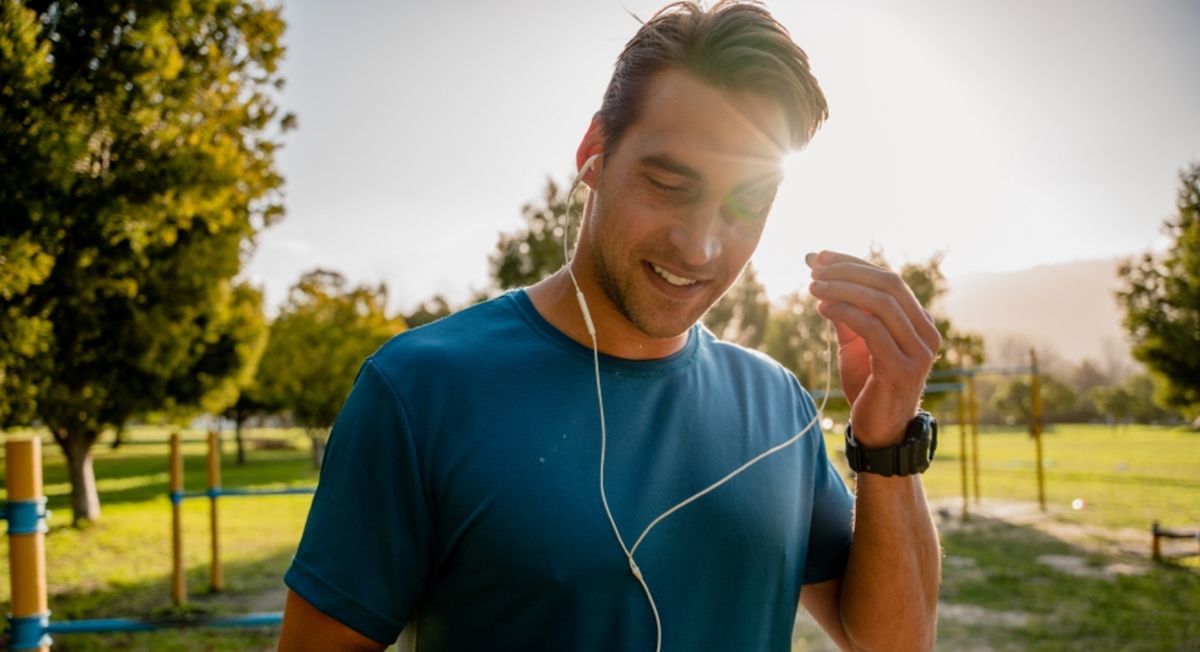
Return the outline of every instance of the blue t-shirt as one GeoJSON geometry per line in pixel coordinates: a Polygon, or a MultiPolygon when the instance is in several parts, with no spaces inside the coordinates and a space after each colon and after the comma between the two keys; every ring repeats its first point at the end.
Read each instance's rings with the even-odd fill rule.
{"type": "MultiPolygon", "coordinates": [[[[524,291],[516,291],[393,338],[365,362],[333,429],[305,532],[285,580],[290,588],[327,615],[380,643],[392,642],[411,619],[421,650],[653,650],[656,632],[644,591],[632,575],[603,510],[599,489],[600,432],[592,353],[544,321],[524,291]]],[[[807,436],[660,522],[635,554],[663,621],[663,650],[788,650],[801,586],[841,576],[850,545],[852,497],[829,461],[817,426],[807,436]]],[[[811,399],[787,370],[764,356],[715,339],[709,330],[694,326],[684,349],[664,359],[636,361],[600,356],[607,427],[606,492],[613,516],[628,546],[657,515],[807,426],[816,412],[811,399]]]]}

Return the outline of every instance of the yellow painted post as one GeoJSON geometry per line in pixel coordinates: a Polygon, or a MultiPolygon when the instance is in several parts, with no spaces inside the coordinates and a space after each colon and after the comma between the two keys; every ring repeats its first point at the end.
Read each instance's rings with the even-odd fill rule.
{"type": "Polygon", "coordinates": [[[1035,442],[1036,468],[1039,507],[1042,512],[1046,512],[1044,484],[1041,413],[1040,378],[1036,353],[1031,347],[1030,351],[1031,367],[1031,416],[1030,429],[1035,442]]]}
{"type": "Polygon", "coordinates": [[[963,519],[968,519],[968,488],[967,445],[966,434],[967,430],[963,391],[961,387],[957,393],[957,403],[958,421],[960,433],[960,466],[962,497],[961,515],[963,519]]]}
{"type": "Polygon", "coordinates": [[[10,623],[13,640],[11,649],[49,651],[51,642],[50,637],[41,633],[49,617],[47,590],[45,544],[45,523],[38,517],[32,527],[16,527],[14,516],[18,504],[28,518],[31,507],[35,514],[40,514],[44,508],[40,440],[36,438],[6,440],[6,483],[9,516],[9,558],[11,601],[10,623]]]}
{"type": "Polygon", "coordinates": [[[1161,532],[1158,520],[1154,521],[1152,527],[1152,559],[1156,561],[1161,561],[1160,532],[1161,532]]]}
{"type": "Polygon", "coordinates": [[[172,547],[173,561],[171,593],[174,605],[181,606],[187,603],[186,577],[184,571],[182,517],[181,519],[182,495],[184,490],[183,473],[183,459],[181,447],[181,439],[179,433],[175,432],[170,435],[170,491],[172,507],[172,547]]]}
{"type": "Polygon", "coordinates": [[[220,560],[219,545],[218,493],[221,484],[220,473],[220,443],[217,431],[210,431],[208,439],[208,460],[207,475],[210,507],[211,551],[210,580],[210,591],[219,592],[223,590],[223,572],[220,560]]]}
{"type": "Polygon", "coordinates": [[[970,425],[972,456],[974,496],[976,505],[981,504],[981,496],[979,462],[980,458],[978,445],[979,441],[978,404],[977,397],[975,392],[974,373],[970,373],[966,379],[967,403],[970,425]]]}

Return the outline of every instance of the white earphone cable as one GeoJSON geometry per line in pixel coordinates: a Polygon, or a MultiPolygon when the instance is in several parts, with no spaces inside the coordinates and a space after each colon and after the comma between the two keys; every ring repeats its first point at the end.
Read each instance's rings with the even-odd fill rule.
{"type": "Polygon", "coordinates": [[[585,162],[568,192],[563,239],[565,267],[576,292],[576,297],[592,342],[593,362],[601,435],[601,445],[599,463],[599,487],[603,508],[618,543],[627,560],[631,572],[646,595],[656,626],[656,652],[661,651],[663,629],[660,616],[651,591],[640,568],[635,561],[634,554],[651,530],[669,516],[711,492],[764,459],[787,448],[801,439],[819,422],[830,393],[832,374],[832,338],[830,324],[826,322],[825,336],[826,386],[820,405],[811,421],[800,431],[787,440],[766,450],[752,458],[720,479],[668,509],[652,520],[643,530],[631,548],[627,546],[616,523],[607,499],[605,477],[607,437],[596,330],[584,296],[572,269],[568,245],[573,197],[584,175],[593,165],[598,155],[594,155],[585,162]]]}

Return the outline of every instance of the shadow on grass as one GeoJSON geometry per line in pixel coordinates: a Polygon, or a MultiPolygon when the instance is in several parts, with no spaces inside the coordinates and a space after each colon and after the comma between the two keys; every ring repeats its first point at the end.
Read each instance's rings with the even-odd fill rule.
{"type": "MultiPolygon", "coordinates": [[[[99,487],[101,506],[146,501],[166,497],[168,490],[168,455],[155,453],[141,453],[135,450],[115,455],[98,456],[94,462],[94,469],[99,487]]],[[[222,486],[226,488],[264,486],[309,486],[317,484],[317,473],[312,469],[310,452],[303,450],[266,450],[251,452],[245,465],[237,467],[233,455],[222,455],[222,486]]],[[[69,509],[70,502],[67,466],[62,458],[50,458],[44,464],[44,477],[51,509],[69,509]]],[[[194,492],[204,491],[207,485],[206,458],[202,455],[184,455],[184,491],[194,492]]]]}
{"type": "MultiPolygon", "coordinates": [[[[1035,651],[1084,650],[1198,650],[1200,643],[1200,572],[1172,564],[1155,564],[1146,557],[1100,551],[1087,544],[1073,544],[1034,526],[1018,525],[1003,520],[974,516],[966,522],[946,518],[939,526],[945,554],[940,598],[938,650],[1026,650],[1035,651]]],[[[807,615],[801,612],[793,639],[795,652],[835,650],[807,615]]]]}
{"type": "Polygon", "coordinates": [[[1035,527],[975,515],[969,522],[944,522],[941,540],[946,554],[941,592],[942,603],[953,606],[943,610],[939,649],[954,650],[978,648],[981,643],[994,649],[1052,650],[1168,650],[1200,648],[1200,623],[1195,616],[1200,607],[1200,574],[1184,568],[1152,563],[1146,558],[1106,552],[1085,544],[1071,543],[1035,527]]]}
{"type": "MultiPolygon", "coordinates": [[[[225,616],[257,611],[280,611],[283,606],[282,576],[290,562],[293,551],[290,546],[253,561],[225,563],[226,590],[218,595],[208,592],[208,568],[204,565],[190,567],[187,572],[188,585],[191,589],[188,605],[176,608],[170,601],[170,575],[99,591],[69,591],[52,594],[49,601],[54,621],[106,618],[145,618],[191,616],[225,616]]],[[[71,634],[54,636],[54,650],[234,650],[273,649],[278,627],[253,628],[221,629],[194,628],[141,633],[71,634]]]]}

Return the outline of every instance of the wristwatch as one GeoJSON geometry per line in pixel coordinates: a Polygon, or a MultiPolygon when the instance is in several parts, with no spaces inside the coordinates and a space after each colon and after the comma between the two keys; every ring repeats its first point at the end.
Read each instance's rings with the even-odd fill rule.
{"type": "Polygon", "coordinates": [[[924,472],[929,466],[937,448],[937,422],[931,414],[925,411],[919,411],[906,427],[904,437],[900,443],[884,448],[871,450],[861,447],[854,438],[851,425],[847,424],[845,432],[847,460],[851,469],[857,473],[867,472],[885,476],[906,476],[924,472]]]}

